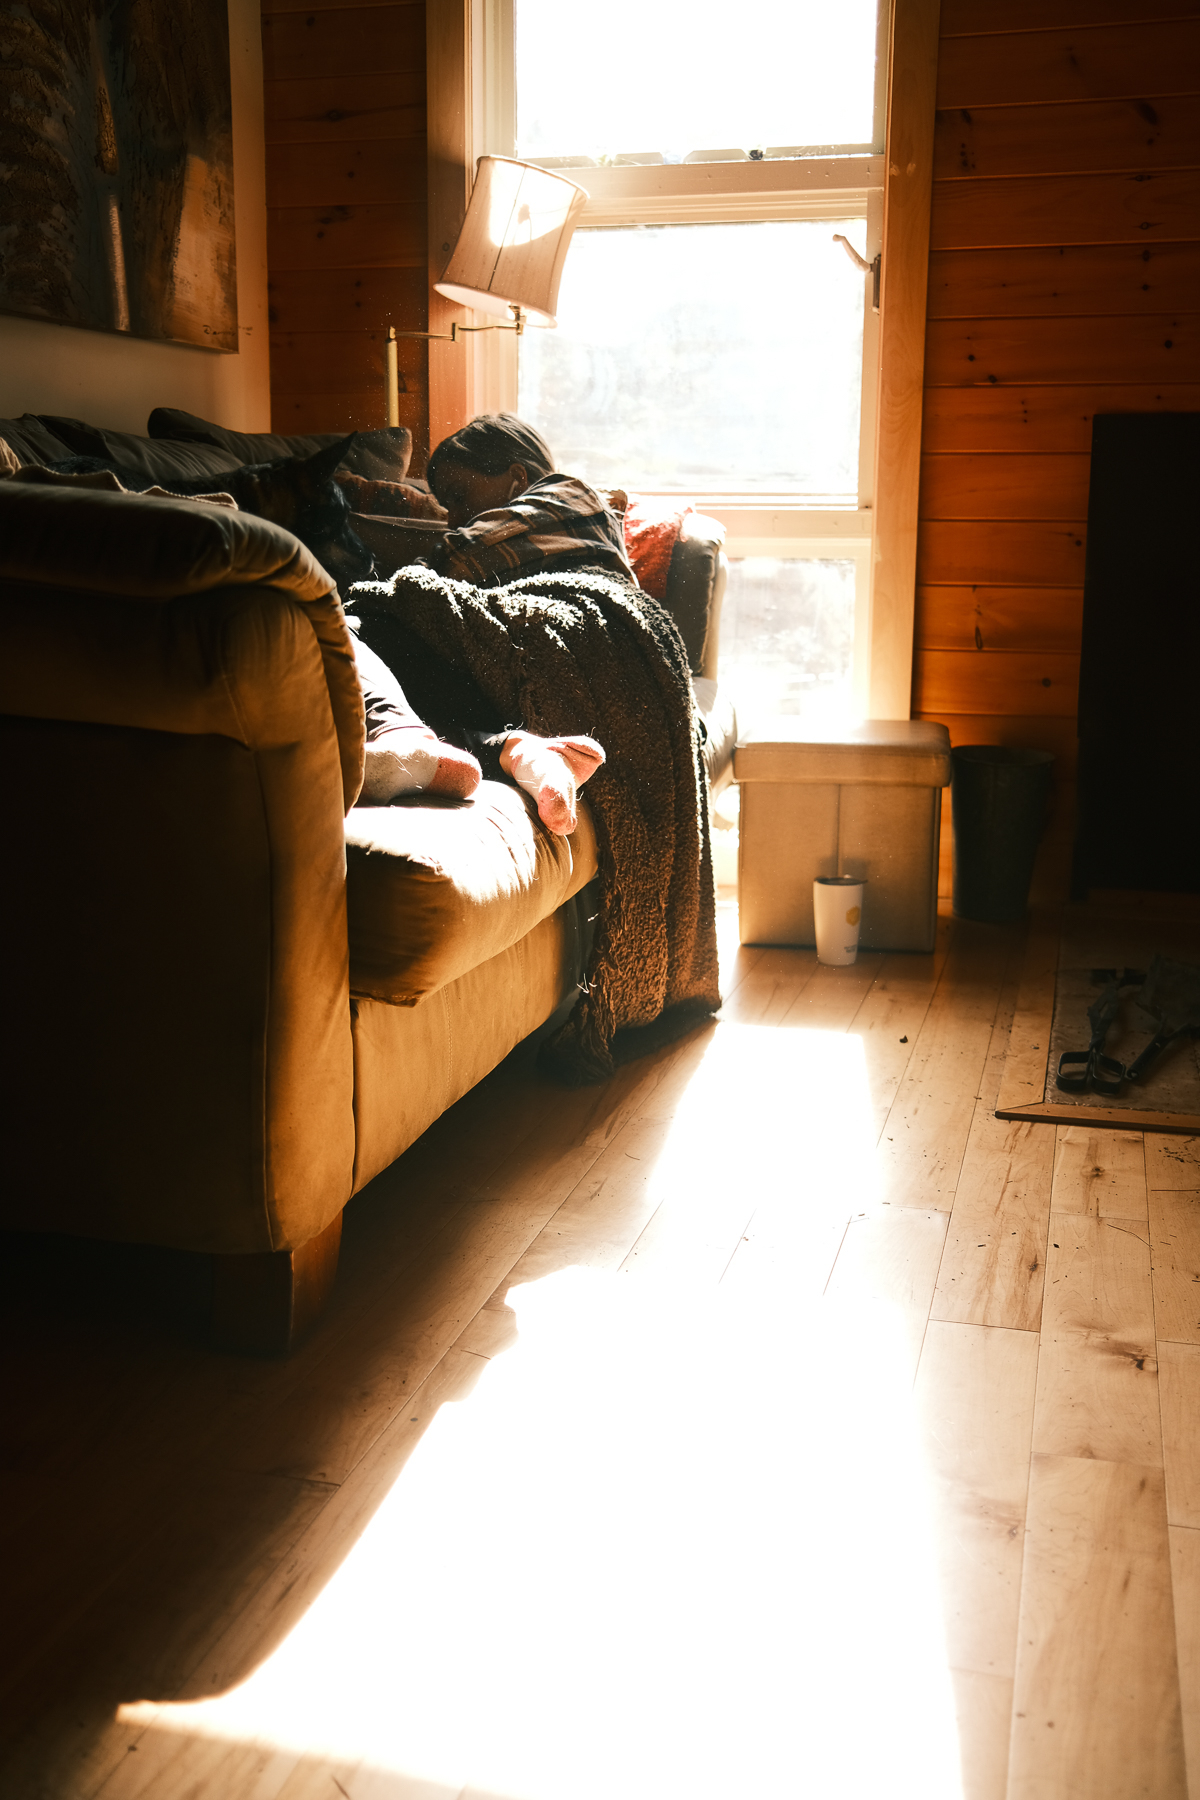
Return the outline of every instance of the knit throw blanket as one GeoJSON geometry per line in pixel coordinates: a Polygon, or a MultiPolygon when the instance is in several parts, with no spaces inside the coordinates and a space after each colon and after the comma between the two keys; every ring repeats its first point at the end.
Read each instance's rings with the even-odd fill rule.
{"type": "MultiPolygon", "coordinates": [[[[350,597],[364,640],[387,661],[418,705],[420,648],[472,681],[501,725],[521,725],[538,734],[588,733],[605,747],[608,762],[588,783],[587,800],[596,826],[602,895],[586,982],[567,1024],[541,1047],[541,1064],[567,1083],[606,1079],[616,1064],[656,1047],[707,1016],[720,1005],[707,788],[686,654],[675,624],[660,605],[617,576],[590,570],[534,575],[497,587],[479,588],[416,566],[399,570],[389,581],[358,584],[350,597]]],[[[426,721],[442,732],[447,723],[431,716],[426,721]]]]}

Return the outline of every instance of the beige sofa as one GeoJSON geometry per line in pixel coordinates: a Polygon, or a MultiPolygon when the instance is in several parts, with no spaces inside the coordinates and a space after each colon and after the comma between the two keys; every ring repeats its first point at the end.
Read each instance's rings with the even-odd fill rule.
{"type": "Polygon", "coordinates": [[[9,1098],[0,1222],[15,1227],[170,1245],[215,1256],[217,1339],[248,1350],[285,1349],[316,1315],[333,1276],[344,1203],[574,993],[583,967],[586,909],[578,899],[598,870],[587,806],[571,839],[550,836],[518,789],[486,782],[472,803],[355,808],[363,751],[363,715],[346,627],[330,578],[293,536],[257,518],[198,503],[0,482],[0,703],[9,860],[4,894],[10,972],[5,1021],[9,1098]]]}

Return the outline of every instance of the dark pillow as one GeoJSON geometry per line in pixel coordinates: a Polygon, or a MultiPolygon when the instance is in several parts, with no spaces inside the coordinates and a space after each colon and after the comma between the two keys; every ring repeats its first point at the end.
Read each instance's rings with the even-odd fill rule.
{"type": "Polygon", "coordinates": [[[26,414],[15,420],[0,420],[0,437],[7,441],[22,464],[43,465],[63,460],[75,453],[70,445],[57,436],[36,415],[26,414]]]}
{"type": "MultiPolygon", "coordinates": [[[[233,454],[241,465],[277,460],[294,455],[310,455],[346,438],[346,431],[322,434],[294,435],[237,432],[178,409],[161,407],[151,412],[147,426],[150,437],[217,446],[233,454]]],[[[359,432],[342,468],[371,480],[404,480],[411,457],[411,432],[401,426],[359,432]]]]}
{"type": "Polygon", "coordinates": [[[198,477],[218,476],[239,466],[239,459],[223,449],[200,443],[157,442],[149,438],[94,426],[79,420],[53,416],[39,416],[38,422],[68,447],[56,457],[42,460],[57,460],[64,455],[93,456],[112,461],[122,470],[151,482],[198,477]]]}

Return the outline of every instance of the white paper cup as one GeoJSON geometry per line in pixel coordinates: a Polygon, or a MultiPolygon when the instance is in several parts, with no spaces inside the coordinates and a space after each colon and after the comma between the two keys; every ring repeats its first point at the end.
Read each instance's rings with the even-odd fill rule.
{"type": "Polygon", "coordinates": [[[856,961],[861,923],[864,883],[861,879],[847,876],[815,878],[814,885],[814,906],[817,959],[820,964],[839,966],[851,965],[856,961]]]}

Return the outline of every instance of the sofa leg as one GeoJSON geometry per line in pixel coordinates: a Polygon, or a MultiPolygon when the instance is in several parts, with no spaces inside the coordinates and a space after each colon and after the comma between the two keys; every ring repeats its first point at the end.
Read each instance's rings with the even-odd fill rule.
{"type": "Polygon", "coordinates": [[[213,1342],[221,1349],[249,1355],[280,1356],[288,1354],[308,1333],[322,1312],[336,1277],[343,1217],[340,1212],[323,1232],[292,1252],[213,1256],[213,1342]]]}

